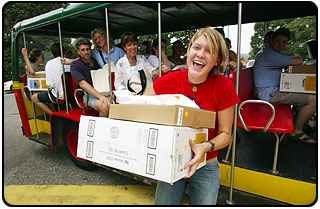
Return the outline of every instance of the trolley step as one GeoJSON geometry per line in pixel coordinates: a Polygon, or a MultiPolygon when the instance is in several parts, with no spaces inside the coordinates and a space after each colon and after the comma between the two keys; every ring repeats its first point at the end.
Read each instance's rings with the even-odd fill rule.
{"type": "Polygon", "coordinates": [[[38,137],[36,134],[29,137],[30,140],[40,143],[47,146],[51,147],[51,138],[49,134],[45,133],[42,133],[42,132],[38,134],[38,137]]]}

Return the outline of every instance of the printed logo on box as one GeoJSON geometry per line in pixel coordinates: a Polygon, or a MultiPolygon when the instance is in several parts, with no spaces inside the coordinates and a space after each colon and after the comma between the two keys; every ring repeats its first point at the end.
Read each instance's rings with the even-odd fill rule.
{"type": "Polygon", "coordinates": [[[155,175],[156,159],[156,155],[152,154],[147,154],[146,169],[146,173],[151,175],[155,175]]]}
{"type": "Polygon", "coordinates": [[[88,158],[92,158],[93,156],[93,152],[94,142],[92,141],[87,141],[86,158],[87,157],[88,158]]]}
{"type": "Polygon", "coordinates": [[[115,126],[114,126],[110,129],[110,133],[109,133],[111,138],[114,139],[118,138],[119,134],[119,128],[115,126]]]}
{"type": "Polygon", "coordinates": [[[94,133],[95,124],[95,120],[89,120],[87,134],[87,136],[93,137],[94,133]]]}
{"type": "Polygon", "coordinates": [[[151,149],[156,149],[157,145],[158,135],[158,129],[150,128],[149,130],[149,134],[148,143],[147,147],[151,149]]]}

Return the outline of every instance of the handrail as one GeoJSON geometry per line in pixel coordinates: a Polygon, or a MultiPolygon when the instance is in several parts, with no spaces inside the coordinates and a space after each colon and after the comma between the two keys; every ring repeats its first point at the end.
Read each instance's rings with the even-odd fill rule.
{"type": "Polygon", "coordinates": [[[88,108],[88,96],[87,92],[86,92],[82,89],[76,89],[74,93],[74,97],[76,102],[79,107],[84,109],[83,112],[84,113],[85,113],[85,109],[88,108]],[[84,101],[85,106],[83,108],[82,104],[81,106],[78,100],[76,95],[77,95],[78,92],[83,92],[85,96],[85,103],[84,101]]]}
{"type": "Polygon", "coordinates": [[[269,121],[263,130],[264,133],[266,133],[274,120],[275,116],[275,110],[274,106],[270,103],[262,100],[247,100],[243,102],[239,105],[239,110],[238,112],[239,118],[243,126],[244,130],[248,131],[246,132],[250,131],[245,123],[241,114],[241,109],[245,104],[252,103],[265,104],[269,106],[272,111],[272,115],[269,121]]]}
{"type": "MultiPolygon", "coordinates": [[[[25,89],[28,89],[29,90],[28,86],[24,86],[24,92],[23,90],[24,96],[27,100],[31,102],[31,96],[30,99],[28,98],[26,94],[25,89]]],[[[30,96],[30,91],[29,94],[30,96]]]]}
{"type": "Polygon", "coordinates": [[[58,94],[57,88],[53,87],[49,87],[48,90],[48,96],[51,102],[51,103],[58,104],[59,92],[58,94]],[[56,101],[52,100],[54,99],[52,98],[50,93],[52,90],[56,90],[57,94],[56,101]]]}

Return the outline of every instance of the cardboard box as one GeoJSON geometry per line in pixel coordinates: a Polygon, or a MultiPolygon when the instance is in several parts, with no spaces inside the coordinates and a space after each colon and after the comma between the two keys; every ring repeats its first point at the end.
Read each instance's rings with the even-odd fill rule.
{"type": "Polygon", "coordinates": [[[126,120],[149,123],[168,125],[175,126],[184,126],[196,128],[214,128],[215,126],[216,113],[211,111],[203,110],[189,107],[185,107],[176,105],[156,105],[134,104],[112,104],[109,111],[109,118],[119,119],[126,120]]]}
{"type": "Polygon", "coordinates": [[[45,71],[41,71],[39,72],[35,72],[35,74],[29,74],[29,78],[46,78],[46,76],[45,71]]]}
{"type": "Polygon", "coordinates": [[[283,73],[281,74],[280,85],[280,91],[287,92],[307,93],[315,94],[316,92],[316,74],[311,74],[293,73],[283,73]]]}
{"type": "Polygon", "coordinates": [[[48,90],[48,87],[46,83],[46,78],[28,78],[28,82],[27,84],[30,92],[31,91],[44,91],[48,90]]]}
{"type": "MultiPolygon", "coordinates": [[[[179,127],[151,124],[128,121],[118,120],[100,117],[86,116],[81,116],[79,127],[79,132],[77,156],[84,159],[135,174],[169,183],[173,183],[182,178],[188,173],[189,169],[183,169],[184,165],[192,158],[192,152],[188,140],[192,138],[197,144],[207,140],[208,133],[208,129],[195,129],[187,127],[179,127]]],[[[206,153],[198,167],[198,169],[206,164],[206,153]]]]}
{"type": "Polygon", "coordinates": [[[315,74],[316,72],[316,65],[299,65],[295,66],[290,66],[288,67],[289,73],[311,73],[315,74]]]}

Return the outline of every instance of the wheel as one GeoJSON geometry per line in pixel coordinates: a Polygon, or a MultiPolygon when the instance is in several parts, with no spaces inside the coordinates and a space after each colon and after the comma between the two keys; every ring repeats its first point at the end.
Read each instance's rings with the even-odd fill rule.
{"type": "Polygon", "coordinates": [[[72,162],[77,166],[82,169],[90,171],[96,168],[96,165],[95,165],[91,162],[84,159],[80,158],[77,157],[78,134],[78,125],[76,122],[72,122],[74,123],[67,124],[65,129],[64,132],[64,144],[67,152],[72,162]]]}
{"type": "Polygon", "coordinates": [[[13,86],[11,84],[10,88],[10,92],[13,92],[13,86]]]}

